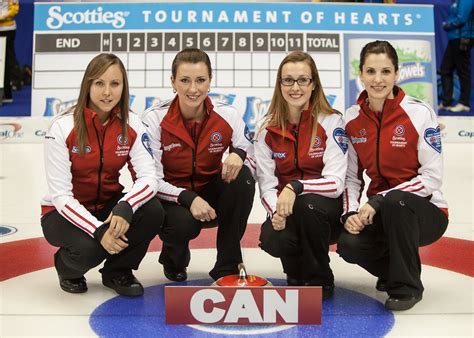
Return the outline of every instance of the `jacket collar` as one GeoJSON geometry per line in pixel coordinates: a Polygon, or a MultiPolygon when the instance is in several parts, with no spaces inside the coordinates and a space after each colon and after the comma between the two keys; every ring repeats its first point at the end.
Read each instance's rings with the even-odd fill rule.
{"type": "MultiPolygon", "coordinates": [[[[394,95],[394,99],[385,99],[384,105],[381,113],[389,112],[393,111],[396,107],[398,107],[405,96],[404,92],[399,86],[394,86],[393,91],[394,95]]],[[[376,113],[372,111],[369,107],[368,95],[366,90],[363,90],[359,96],[357,102],[360,107],[362,107],[364,112],[372,117],[376,117],[376,113]]]]}
{"type": "Polygon", "coordinates": [[[99,130],[109,125],[115,121],[115,119],[120,118],[120,108],[117,106],[112,109],[112,110],[111,114],[110,114],[108,123],[104,126],[100,121],[98,114],[93,110],[87,107],[83,109],[85,110],[83,112],[86,122],[86,124],[91,125],[93,125],[99,130]]]}
{"type": "MultiPolygon", "coordinates": [[[[167,113],[161,123],[161,127],[174,135],[178,137],[195,150],[195,145],[185,126],[184,119],[183,119],[179,105],[179,98],[177,94],[171,103],[167,113]]],[[[213,111],[214,106],[213,105],[211,99],[207,96],[204,102],[206,109],[207,116],[206,121],[213,111]]]]}
{"type": "MultiPolygon", "coordinates": [[[[298,125],[299,132],[306,132],[307,130],[311,130],[313,122],[313,118],[311,113],[313,104],[310,104],[308,108],[302,111],[298,125]]],[[[269,126],[265,127],[268,131],[276,134],[291,140],[295,142],[296,140],[294,136],[290,131],[291,127],[290,126],[290,122],[286,121],[285,129],[286,129],[284,134],[283,130],[277,127],[269,126]]]]}

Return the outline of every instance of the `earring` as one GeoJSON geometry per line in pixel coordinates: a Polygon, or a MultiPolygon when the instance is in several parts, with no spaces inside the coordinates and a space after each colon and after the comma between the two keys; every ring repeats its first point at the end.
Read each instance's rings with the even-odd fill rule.
{"type": "Polygon", "coordinates": [[[210,92],[210,88],[208,88],[208,94],[210,92]]]}
{"type": "Polygon", "coordinates": [[[173,93],[176,94],[177,92],[175,88],[173,88],[173,93]]]}

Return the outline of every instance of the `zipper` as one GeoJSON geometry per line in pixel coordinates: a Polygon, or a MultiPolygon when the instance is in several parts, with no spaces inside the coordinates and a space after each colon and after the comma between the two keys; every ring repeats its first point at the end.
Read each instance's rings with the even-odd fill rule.
{"type": "Polygon", "coordinates": [[[388,188],[390,185],[387,179],[381,174],[380,163],[380,135],[382,123],[383,113],[383,108],[382,111],[378,116],[379,125],[376,125],[377,129],[376,148],[376,163],[377,171],[379,175],[385,182],[388,188]]]}
{"type": "Polygon", "coordinates": [[[197,137],[196,136],[196,122],[194,122],[194,126],[192,130],[192,137],[194,144],[195,144],[195,149],[193,149],[192,150],[192,174],[190,178],[191,184],[191,190],[194,191],[195,191],[194,175],[195,175],[196,171],[196,152],[198,141],[197,137]]]}
{"type": "MultiPolygon", "coordinates": [[[[298,135],[299,133],[295,130],[293,130],[291,131],[296,141],[294,144],[294,148],[295,152],[294,157],[294,163],[296,168],[300,173],[300,179],[302,179],[304,178],[304,174],[302,170],[300,169],[298,159],[298,135]]],[[[298,130],[300,129],[300,125],[303,113],[302,114],[301,112],[300,117],[298,124],[298,130]]]]}
{"type": "Polygon", "coordinates": [[[103,167],[104,162],[103,155],[103,147],[105,140],[105,136],[106,128],[104,129],[102,137],[102,140],[100,140],[99,134],[97,129],[95,125],[95,123],[93,123],[97,139],[99,146],[100,156],[99,160],[98,179],[97,191],[97,195],[95,203],[95,211],[97,211],[97,207],[100,199],[101,185],[101,175],[103,167]]]}

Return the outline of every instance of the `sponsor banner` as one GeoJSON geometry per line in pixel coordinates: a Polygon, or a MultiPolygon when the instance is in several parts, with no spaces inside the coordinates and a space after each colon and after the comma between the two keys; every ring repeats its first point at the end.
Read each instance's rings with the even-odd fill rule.
{"type": "Polygon", "coordinates": [[[207,287],[185,286],[165,286],[165,320],[167,324],[205,324],[234,325],[267,324],[289,325],[300,324],[321,324],[322,295],[321,287],[207,287]]]}
{"type": "Polygon", "coordinates": [[[474,143],[474,119],[471,117],[464,117],[458,116],[454,117],[446,116],[442,116],[438,118],[440,126],[442,142],[447,143],[474,143]]]}
{"type": "Polygon", "coordinates": [[[42,143],[51,119],[46,117],[18,117],[12,118],[4,117],[0,117],[0,143],[42,143]]]}
{"type": "Polygon", "coordinates": [[[291,30],[305,29],[310,30],[344,31],[415,32],[421,33],[432,32],[434,28],[433,6],[395,6],[391,5],[363,6],[324,4],[284,3],[279,4],[269,3],[224,3],[205,3],[165,3],[136,3],[132,5],[121,3],[106,3],[76,4],[72,6],[68,4],[48,3],[36,4],[34,29],[38,31],[65,31],[87,29],[99,30],[122,29],[145,30],[156,29],[157,25],[162,29],[206,29],[210,30],[221,29],[251,29],[266,30],[270,29],[291,30]]]}

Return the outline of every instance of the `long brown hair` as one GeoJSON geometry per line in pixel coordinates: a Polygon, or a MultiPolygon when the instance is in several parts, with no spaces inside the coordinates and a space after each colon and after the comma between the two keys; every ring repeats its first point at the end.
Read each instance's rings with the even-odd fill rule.
{"type": "Polygon", "coordinates": [[[195,64],[201,62],[205,63],[208,69],[208,73],[210,80],[212,77],[212,69],[210,60],[208,54],[200,49],[196,48],[186,48],[177,53],[172,63],[172,77],[176,79],[177,69],[181,63],[188,63],[195,64]]]}
{"type": "Polygon", "coordinates": [[[84,114],[84,109],[88,106],[90,97],[90,89],[93,81],[99,78],[111,65],[118,65],[122,73],[123,79],[123,88],[121,98],[117,106],[118,107],[121,120],[122,130],[122,136],[127,137],[129,110],[129,87],[126,70],[121,60],[116,55],[109,53],[102,53],[93,58],[88,65],[85,71],[81,84],[79,96],[77,103],[73,108],[74,120],[74,127],[77,137],[77,142],[79,151],[82,155],[85,151],[85,147],[87,143],[88,137],[86,122],[84,114]]]}
{"type": "Polygon", "coordinates": [[[311,72],[311,77],[313,81],[314,89],[311,94],[310,101],[311,114],[313,118],[312,139],[311,138],[310,148],[314,141],[316,134],[317,121],[319,113],[328,114],[337,113],[337,111],[332,108],[327,100],[322,87],[316,65],[313,59],[308,53],[301,51],[293,51],[286,56],[282,61],[279,66],[276,79],[273,96],[261,130],[267,126],[271,126],[281,129],[285,134],[286,128],[286,122],[289,118],[289,110],[288,105],[282,94],[280,80],[281,82],[282,69],[285,64],[290,63],[304,62],[309,65],[311,72]]]}
{"type": "Polygon", "coordinates": [[[395,49],[388,41],[380,40],[376,40],[366,44],[362,49],[360,54],[360,58],[359,69],[361,74],[363,71],[363,66],[365,63],[367,56],[371,54],[386,54],[391,61],[394,67],[395,71],[398,71],[398,64],[399,62],[397,53],[395,49]]]}

